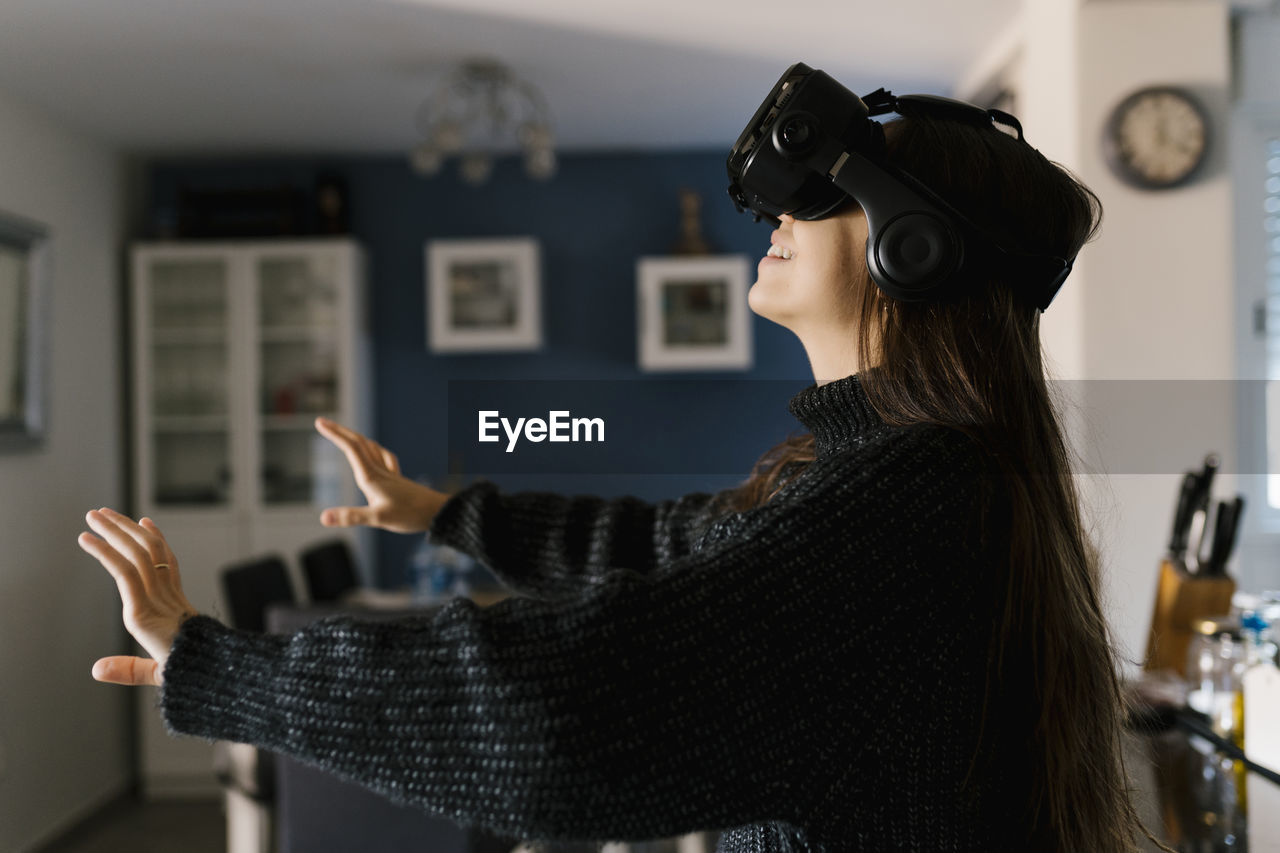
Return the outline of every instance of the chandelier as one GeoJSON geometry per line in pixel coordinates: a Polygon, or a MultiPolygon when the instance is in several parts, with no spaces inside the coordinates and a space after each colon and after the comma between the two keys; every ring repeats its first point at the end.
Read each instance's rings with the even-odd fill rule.
{"type": "Polygon", "coordinates": [[[427,176],[438,174],[446,157],[458,156],[460,176],[470,184],[482,184],[492,172],[494,156],[515,142],[523,153],[525,170],[530,177],[542,180],[550,178],[557,168],[549,112],[542,94],[532,85],[516,76],[508,67],[494,60],[470,60],[462,63],[422,104],[417,115],[417,123],[425,139],[410,152],[410,163],[415,172],[427,176]]]}

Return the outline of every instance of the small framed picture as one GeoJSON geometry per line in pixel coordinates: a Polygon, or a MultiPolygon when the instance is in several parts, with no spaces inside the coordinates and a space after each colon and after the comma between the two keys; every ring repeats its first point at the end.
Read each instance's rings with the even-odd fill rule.
{"type": "Polygon", "coordinates": [[[748,264],[745,256],[707,256],[703,257],[647,257],[639,259],[637,266],[638,361],[641,370],[652,371],[712,369],[748,370],[752,363],[751,323],[747,300],[748,264]]]}
{"type": "Polygon", "coordinates": [[[47,432],[51,287],[50,235],[47,226],[0,211],[0,450],[25,450],[41,445],[47,432]]]}
{"type": "Polygon", "coordinates": [[[476,352],[539,349],[542,344],[540,261],[537,241],[531,238],[434,240],[426,244],[427,288],[427,336],[429,348],[435,352],[476,352]]]}

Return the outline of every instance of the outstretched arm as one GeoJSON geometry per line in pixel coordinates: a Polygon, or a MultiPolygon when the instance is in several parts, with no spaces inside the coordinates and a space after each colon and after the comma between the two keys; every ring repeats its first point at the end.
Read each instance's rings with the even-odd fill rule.
{"type": "Polygon", "coordinates": [[[803,568],[815,553],[794,554],[779,520],[762,529],[763,547],[739,554],[699,552],[677,570],[646,576],[625,570],[611,571],[573,600],[550,602],[513,597],[485,609],[461,598],[429,615],[395,622],[367,622],[346,616],[324,619],[288,637],[236,631],[206,616],[191,616],[177,583],[164,574],[177,565],[157,528],[107,510],[90,513],[90,524],[104,535],[102,546],[83,535],[81,542],[117,577],[130,631],[154,657],[102,679],[162,686],[162,711],[172,732],[259,745],[295,757],[427,811],[524,839],[643,840],[787,815],[812,799],[813,774],[792,772],[830,744],[817,730],[794,723],[827,709],[817,683],[836,675],[829,644],[815,643],[809,629],[797,630],[797,618],[812,626],[815,608],[832,590],[803,592],[784,608],[759,588],[769,571],[803,568]],[[764,644],[789,662],[781,672],[753,650],[764,644]],[[170,561],[169,569],[153,565],[160,554],[170,561]]]}
{"type": "MultiPolygon", "coordinates": [[[[812,557],[775,545],[756,554],[696,556],[677,570],[650,577],[618,569],[575,598],[548,601],[514,597],[484,609],[462,598],[427,616],[399,622],[372,622],[350,617],[328,618],[287,637],[236,632],[208,618],[192,619],[179,634],[166,668],[161,708],[173,732],[251,743],[294,757],[429,812],[521,839],[644,840],[777,818],[797,818],[816,801],[838,765],[814,768],[832,744],[829,700],[835,681],[845,679],[837,644],[814,639],[843,624],[845,617],[829,605],[845,581],[833,575],[815,588],[789,590],[786,604],[768,594],[768,573],[798,569],[812,557]]],[[[874,619],[856,630],[875,630],[874,619]]]]}
{"type": "Polygon", "coordinates": [[[712,494],[698,493],[651,504],[634,497],[609,499],[587,496],[568,497],[548,492],[500,493],[496,485],[483,480],[451,496],[414,482],[401,473],[396,455],[367,437],[331,421],[317,418],[316,428],[345,454],[368,506],[326,508],[320,518],[326,526],[370,525],[405,534],[430,530],[433,539],[482,560],[509,588],[538,598],[573,591],[610,568],[623,567],[644,573],[690,552],[693,539],[709,519],[712,494]]]}
{"type": "Polygon", "coordinates": [[[492,482],[480,481],[452,496],[435,518],[430,533],[432,539],[469,554],[488,566],[500,580],[519,593],[544,598],[573,594],[585,586],[596,582],[611,569],[624,568],[646,575],[689,554],[700,530],[711,520],[713,495],[701,492],[651,504],[631,496],[609,499],[584,495],[568,496],[547,492],[502,493],[492,482]]]}

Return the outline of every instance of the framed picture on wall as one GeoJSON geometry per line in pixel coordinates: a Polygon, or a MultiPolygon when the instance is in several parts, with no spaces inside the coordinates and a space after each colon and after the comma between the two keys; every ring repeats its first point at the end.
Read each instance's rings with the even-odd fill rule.
{"type": "Polygon", "coordinates": [[[751,321],[747,303],[748,263],[744,256],[643,257],[637,261],[637,283],[638,361],[641,369],[647,371],[690,370],[746,370],[752,365],[751,321]]]}
{"type": "Polygon", "coordinates": [[[542,343],[540,261],[537,241],[531,238],[433,240],[426,243],[427,292],[426,321],[428,346],[432,352],[480,352],[539,349],[542,343]]]}
{"type": "Polygon", "coordinates": [[[49,231],[46,226],[0,211],[0,450],[26,449],[40,445],[47,431],[47,370],[51,276],[49,231]]]}

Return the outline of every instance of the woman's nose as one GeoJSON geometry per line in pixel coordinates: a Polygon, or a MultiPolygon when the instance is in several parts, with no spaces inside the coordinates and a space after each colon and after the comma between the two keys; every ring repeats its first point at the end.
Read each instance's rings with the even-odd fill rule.
{"type": "Polygon", "coordinates": [[[794,217],[789,214],[785,213],[778,217],[779,221],[785,223],[794,223],[794,217]]]}

